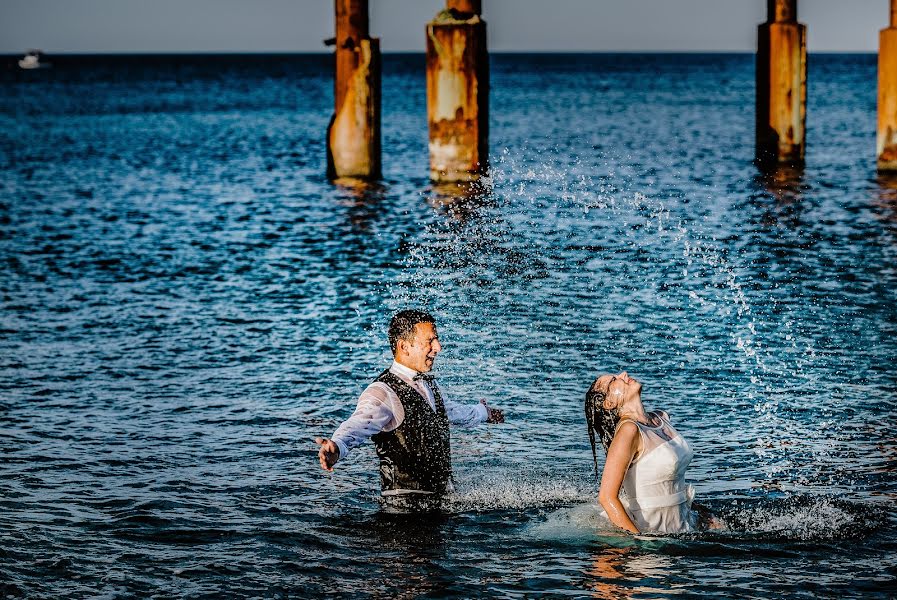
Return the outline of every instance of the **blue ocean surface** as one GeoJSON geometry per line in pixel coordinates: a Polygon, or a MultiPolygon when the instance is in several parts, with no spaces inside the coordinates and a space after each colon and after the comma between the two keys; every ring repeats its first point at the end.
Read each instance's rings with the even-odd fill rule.
{"type": "Polygon", "coordinates": [[[334,106],[331,56],[59,56],[50,69],[19,71],[9,59],[0,76],[0,596],[13,598],[222,597],[587,597],[890,598],[897,595],[897,366],[897,180],[875,172],[876,56],[810,55],[806,168],[761,173],[754,165],[754,59],[752,55],[495,55],[491,56],[490,173],[474,188],[429,183],[425,74],[422,55],[386,55],[383,60],[383,180],[373,185],[332,184],[325,177],[325,132],[334,106]],[[506,424],[452,430],[456,491],[440,516],[392,514],[380,508],[374,448],[359,447],[328,475],[319,468],[313,438],[328,435],[352,412],[359,393],[391,361],[385,331],[391,313],[405,307],[426,307],[436,315],[444,349],[435,366],[442,390],[459,402],[487,401],[506,410],[506,424]],[[625,369],[642,381],[646,406],[665,409],[697,454],[688,473],[700,500],[728,522],[728,530],[674,537],[625,535],[601,519],[582,404],[594,376],[625,369]]]}

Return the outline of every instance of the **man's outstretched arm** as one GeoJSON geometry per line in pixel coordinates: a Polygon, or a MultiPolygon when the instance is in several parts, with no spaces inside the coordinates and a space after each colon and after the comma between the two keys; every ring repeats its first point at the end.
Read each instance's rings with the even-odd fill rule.
{"type": "Polygon", "coordinates": [[[449,421],[453,424],[464,426],[471,426],[482,422],[493,423],[504,423],[504,418],[503,411],[488,407],[484,399],[480,403],[471,405],[463,405],[455,402],[447,398],[444,398],[444,404],[449,421]]]}
{"type": "Polygon", "coordinates": [[[405,414],[397,415],[396,398],[384,384],[375,383],[371,385],[361,394],[356,408],[352,415],[340,425],[330,438],[316,438],[315,441],[319,446],[318,456],[323,470],[332,471],[337,461],[346,457],[351,449],[357,447],[374,435],[382,431],[390,431],[396,428],[405,414]]]}

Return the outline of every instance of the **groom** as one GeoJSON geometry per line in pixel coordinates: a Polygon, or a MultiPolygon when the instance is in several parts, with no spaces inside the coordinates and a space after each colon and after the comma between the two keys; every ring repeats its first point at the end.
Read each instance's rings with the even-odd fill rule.
{"type": "Polygon", "coordinates": [[[450,437],[449,424],[470,425],[482,422],[499,423],[504,421],[503,411],[489,408],[484,401],[474,405],[458,405],[445,397],[430,372],[441,347],[437,333],[435,320],[429,313],[418,310],[402,310],[391,319],[388,336],[394,358],[392,365],[378,376],[362,393],[352,416],[338,427],[331,439],[316,438],[319,460],[323,470],[332,471],[335,463],[369,438],[374,442],[380,465],[381,492],[384,497],[417,498],[438,501],[451,487],[450,437]]]}

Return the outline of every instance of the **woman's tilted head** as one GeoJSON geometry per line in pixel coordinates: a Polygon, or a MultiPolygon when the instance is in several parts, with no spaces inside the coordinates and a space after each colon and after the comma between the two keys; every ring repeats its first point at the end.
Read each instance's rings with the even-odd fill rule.
{"type": "Polygon", "coordinates": [[[640,403],[641,383],[630,377],[625,371],[616,375],[606,374],[598,377],[587,392],[585,399],[585,413],[595,466],[596,478],[598,474],[596,446],[596,433],[606,453],[613,439],[622,414],[626,412],[626,408],[635,401],[640,403]]]}

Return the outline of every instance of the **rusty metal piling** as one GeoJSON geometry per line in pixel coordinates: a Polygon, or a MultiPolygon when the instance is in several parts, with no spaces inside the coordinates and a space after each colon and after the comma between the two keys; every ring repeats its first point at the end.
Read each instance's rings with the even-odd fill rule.
{"type": "Polygon", "coordinates": [[[877,146],[877,165],[879,171],[897,172],[897,0],[890,0],[890,27],[880,30],[880,42],[878,62],[878,113],[877,146]]]}
{"type": "Polygon", "coordinates": [[[481,0],[447,0],[446,9],[439,13],[426,27],[427,101],[428,109],[430,174],[432,180],[439,182],[475,181],[487,168],[488,143],[489,70],[485,23],[481,17],[481,0]]]}
{"type": "Polygon", "coordinates": [[[335,0],[335,84],[334,88],[335,112],[328,127],[327,138],[327,172],[330,179],[349,178],[366,180],[379,179],[381,172],[380,95],[380,58],[379,39],[369,37],[368,0],[335,0]]]}
{"type": "Polygon", "coordinates": [[[806,50],[807,27],[797,21],[797,0],[767,0],[768,21],[758,26],[758,44],[756,69],[756,157],[758,164],[768,166],[783,164],[799,166],[804,162],[805,144],[807,55],[806,50]]]}

